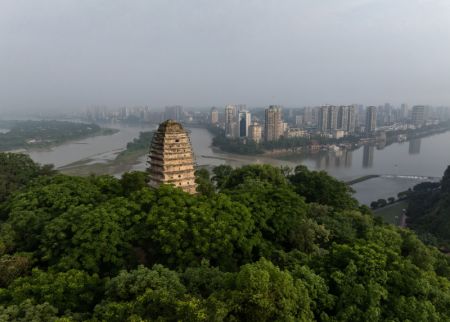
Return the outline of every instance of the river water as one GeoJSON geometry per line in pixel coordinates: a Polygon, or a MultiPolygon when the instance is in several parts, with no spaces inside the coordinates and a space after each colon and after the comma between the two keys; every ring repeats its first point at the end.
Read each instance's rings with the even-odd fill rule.
{"type": "MultiPolygon", "coordinates": [[[[191,140],[198,165],[209,165],[214,166],[222,164],[237,166],[256,163],[261,164],[266,163],[278,166],[283,165],[293,167],[302,164],[313,170],[325,170],[331,175],[345,181],[372,174],[380,175],[381,177],[369,180],[353,185],[356,192],[355,197],[362,203],[367,204],[376,199],[396,196],[398,192],[405,190],[420,182],[441,177],[446,168],[450,163],[450,132],[402,143],[396,143],[382,149],[378,149],[374,146],[365,146],[353,151],[321,151],[314,154],[289,156],[280,158],[261,156],[246,156],[218,153],[211,148],[212,135],[204,128],[190,128],[191,140]]],[[[141,127],[133,126],[119,126],[120,132],[109,136],[99,136],[68,143],[45,150],[34,150],[28,152],[35,161],[42,164],[53,163],[57,168],[82,159],[89,159],[93,162],[104,162],[115,157],[117,153],[126,148],[126,143],[138,136],[141,131],[154,130],[156,126],[141,127]]],[[[146,157],[142,157],[132,169],[143,170],[146,166],[146,157]]]]}

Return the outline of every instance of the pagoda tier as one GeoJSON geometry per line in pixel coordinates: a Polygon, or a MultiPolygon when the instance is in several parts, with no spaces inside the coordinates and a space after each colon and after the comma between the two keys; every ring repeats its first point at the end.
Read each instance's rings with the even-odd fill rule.
{"type": "Polygon", "coordinates": [[[150,148],[149,161],[150,166],[148,170],[150,177],[149,185],[153,187],[157,187],[162,184],[171,184],[189,193],[196,193],[194,160],[192,148],[188,134],[181,124],[172,120],[167,120],[159,125],[158,129],[154,134],[150,148]]]}

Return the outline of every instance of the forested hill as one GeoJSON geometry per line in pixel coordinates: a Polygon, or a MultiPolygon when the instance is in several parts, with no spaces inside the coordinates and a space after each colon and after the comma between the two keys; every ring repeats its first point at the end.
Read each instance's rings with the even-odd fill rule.
{"type": "Polygon", "coordinates": [[[450,274],[449,257],[423,244],[413,232],[384,224],[373,217],[369,209],[358,205],[346,185],[321,172],[310,172],[304,166],[291,171],[264,165],[246,166],[238,169],[222,166],[215,168],[211,177],[205,169],[197,172],[200,194],[193,196],[167,185],[154,190],[147,187],[146,174],[141,172],[127,173],[120,180],[110,176],[72,177],[55,173],[51,168],[35,165],[26,155],[0,154],[0,321],[448,321],[450,317],[450,274]]]}

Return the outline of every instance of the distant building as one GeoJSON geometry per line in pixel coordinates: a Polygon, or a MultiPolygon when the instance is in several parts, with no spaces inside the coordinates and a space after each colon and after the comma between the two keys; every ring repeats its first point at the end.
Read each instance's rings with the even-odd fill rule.
{"type": "Polygon", "coordinates": [[[272,141],[276,141],[282,136],[283,132],[282,111],[281,107],[272,105],[265,110],[265,120],[264,137],[266,142],[272,141]]]}
{"type": "Polygon", "coordinates": [[[215,107],[214,106],[211,110],[210,115],[210,123],[214,125],[218,123],[219,121],[219,112],[217,108],[215,107]]]}
{"type": "Polygon", "coordinates": [[[328,109],[328,124],[327,129],[331,131],[336,130],[337,128],[338,114],[338,110],[336,106],[329,106],[328,109]]]}
{"type": "Polygon", "coordinates": [[[249,134],[249,127],[251,123],[251,113],[245,110],[243,110],[239,112],[239,137],[247,137],[249,134]]]}
{"type": "Polygon", "coordinates": [[[300,128],[290,128],[285,132],[285,136],[288,138],[302,137],[307,138],[310,136],[308,132],[300,128]]]}
{"type": "Polygon", "coordinates": [[[318,130],[322,132],[326,132],[328,128],[328,106],[321,106],[318,111],[318,115],[317,126],[318,130]]]}
{"type": "Polygon", "coordinates": [[[183,121],[184,114],[183,111],[183,107],[178,105],[174,106],[166,106],[165,109],[165,119],[168,120],[183,121]]]}
{"type": "Polygon", "coordinates": [[[374,106],[369,106],[368,108],[367,106],[366,113],[365,132],[368,133],[372,133],[374,132],[376,128],[377,114],[377,108],[374,106]]]}
{"type": "Polygon", "coordinates": [[[348,110],[347,123],[348,123],[346,131],[350,134],[354,133],[355,131],[356,119],[357,121],[356,115],[357,117],[356,110],[356,106],[354,105],[350,105],[349,107],[348,105],[348,110]]]}
{"type": "Polygon", "coordinates": [[[339,106],[338,111],[337,125],[337,129],[344,130],[342,131],[347,131],[348,127],[348,126],[349,106],[339,106]]]}
{"type": "Polygon", "coordinates": [[[411,119],[413,124],[417,126],[423,125],[425,122],[426,107],[424,106],[414,106],[412,110],[411,119]]]}
{"type": "Polygon", "coordinates": [[[305,109],[304,107],[303,119],[303,123],[309,125],[313,124],[316,121],[314,116],[314,112],[312,108],[310,107],[306,107],[305,109]]]}
{"type": "Polygon", "coordinates": [[[343,130],[333,130],[332,134],[334,139],[339,139],[344,137],[345,135],[345,131],[343,130]]]}
{"type": "Polygon", "coordinates": [[[304,122],[304,115],[296,115],[295,118],[295,122],[296,126],[302,126],[304,122]]]}
{"type": "Polygon", "coordinates": [[[156,188],[162,184],[171,184],[189,193],[196,193],[196,187],[194,171],[194,157],[188,133],[178,122],[171,120],[167,120],[159,125],[158,129],[154,134],[150,148],[149,159],[150,166],[148,170],[150,177],[149,185],[156,188]]]}
{"type": "Polygon", "coordinates": [[[236,106],[232,105],[227,105],[225,108],[225,135],[229,137],[236,138],[238,135],[238,125],[237,114],[237,110],[236,106]]]}
{"type": "Polygon", "coordinates": [[[254,123],[249,126],[249,138],[257,143],[258,143],[261,141],[262,137],[262,127],[261,125],[257,123],[254,123]]]}

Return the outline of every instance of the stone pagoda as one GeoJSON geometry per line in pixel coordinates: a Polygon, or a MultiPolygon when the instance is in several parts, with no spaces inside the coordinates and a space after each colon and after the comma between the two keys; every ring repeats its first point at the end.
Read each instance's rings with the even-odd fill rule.
{"type": "Polygon", "coordinates": [[[149,159],[149,170],[150,178],[149,185],[153,187],[157,187],[162,184],[171,184],[189,193],[196,194],[196,188],[194,170],[194,158],[189,136],[187,131],[183,128],[181,124],[172,120],[167,120],[160,124],[157,131],[154,134],[150,148],[149,159]]]}

